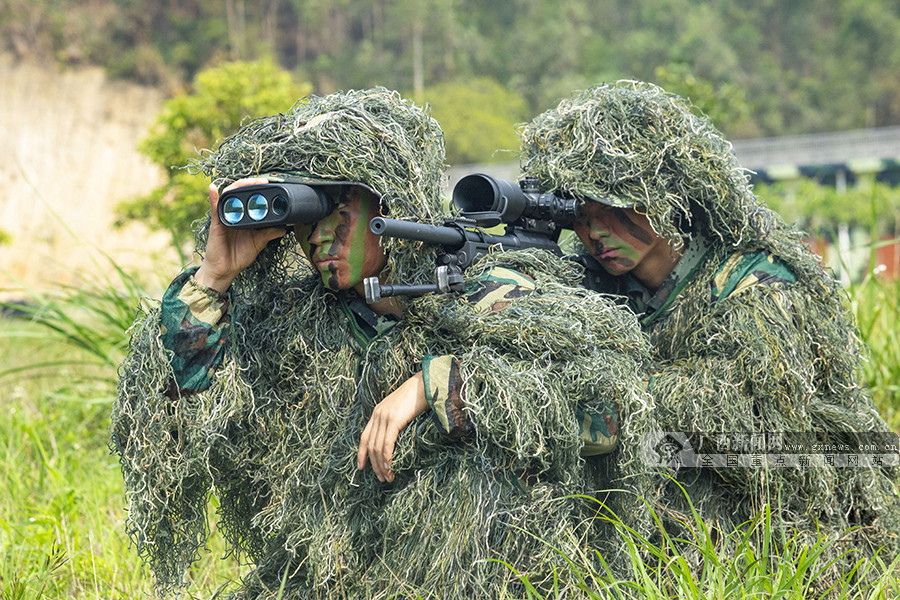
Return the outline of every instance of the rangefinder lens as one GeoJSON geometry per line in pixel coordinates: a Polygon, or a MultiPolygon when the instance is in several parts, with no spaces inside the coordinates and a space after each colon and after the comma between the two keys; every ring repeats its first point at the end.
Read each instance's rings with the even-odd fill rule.
{"type": "Polygon", "coordinates": [[[223,210],[224,219],[231,224],[236,224],[240,222],[244,214],[244,207],[242,201],[236,197],[230,197],[225,202],[223,210]]]}
{"type": "Polygon", "coordinates": [[[272,204],[272,212],[277,216],[282,216],[287,213],[288,206],[288,202],[284,196],[278,195],[273,199],[272,204]]]}
{"type": "Polygon", "coordinates": [[[258,221],[264,218],[268,212],[268,200],[261,194],[253,194],[248,201],[247,213],[250,218],[256,221],[258,221]]]}

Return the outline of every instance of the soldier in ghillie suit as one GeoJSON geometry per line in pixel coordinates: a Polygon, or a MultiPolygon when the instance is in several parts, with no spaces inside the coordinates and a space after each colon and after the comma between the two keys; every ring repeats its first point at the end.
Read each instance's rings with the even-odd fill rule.
{"type": "Polygon", "coordinates": [[[611,451],[617,439],[614,405],[648,405],[638,365],[648,354],[636,319],[606,299],[578,287],[580,274],[573,265],[535,251],[492,255],[466,272],[466,294],[387,299],[368,307],[358,295],[363,277],[378,276],[383,283],[419,284],[431,282],[436,251],[417,242],[379,239],[367,231],[373,214],[439,224],[444,216],[438,191],[444,166],[442,133],[427,112],[381,88],[305,99],[286,113],[251,122],[196,164],[211,179],[210,204],[214,216],[220,189],[250,184],[266,174],[365,184],[336,186],[337,209],[319,222],[293,229],[227,230],[217,220],[207,221],[197,235],[203,265],[177,276],[160,302],[145,309],[135,323],[130,352],[121,366],[119,392],[112,414],[112,448],[120,455],[128,501],[128,532],[155,575],[160,594],[177,592],[208,535],[206,508],[210,492],[219,497],[219,528],[234,550],[256,565],[233,594],[237,598],[384,598],[417,593],[447,599],[498,598],[520,583],[503,561],[539,580],[562,561],[554,548],[574,556],[585,545],[595,504],[569,495],[593,492],[606,467],[604,457],[582,458],[611,451]]]}
{"type": "MultiPolygon", "coordinates": [[[[843,303],[843,292],[801,240],[801,235],[755,197],[730,145],[705,117],[693,113],[688,102],[651,84],[625,81],[576,93],[522,128],[522,172],[543,182],[541,191],[581,199],[582,215],[573,227],[587,251],[611,277],[603,288],[627,300],[652,344],[652,365],[646,385],[653,397],[653,411],[635,415],[631,426],[661,432],[700,433],[734,442],[755,433],[770,434],[765,440],[798,439],[797,432],[818,434],[852,455],[869,432],[890,432],[858,379],[864,350],[843,303]]],[[[830,567],[832,577],[864,557],[878,556],[887,562],[897,555],[900,512],[896,490],[897,468],[880,467],[875,460],[855,468],[828,464],[821,452],[810,446],[814,466],[755,464],[674,467],[644,492],[650,506],[677,532],[676,524],[693,522],[683,488],[713,534],[729,534],[769,505],[773,514],[773,543],[786,539],[814,544],[820,535],[831,541],[825,559],[847,553],[830,567]]],[[[731,448],[718,451],[749,455],[749,450],[731,448]]],[[[695,567],[703,564],[694,550],[695,567]]],[[[691,440],[673,439],[680,446],[691,440]]]]}

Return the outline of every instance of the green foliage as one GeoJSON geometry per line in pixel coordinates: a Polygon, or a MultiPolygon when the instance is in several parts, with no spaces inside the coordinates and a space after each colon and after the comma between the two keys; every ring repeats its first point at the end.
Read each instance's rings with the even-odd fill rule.
{"type": "Polygon", "coordinates": [[[71,388],[88,390],[94,396],[110,402],[115,394],[115,379],[109,377],[123,358],[128,342],[128,333],[141,299],[150,295],[140,282],[122,269],[111,258],[105,257],[108,262],[106,274],[48,292],[22,288],[29,301],[14,304],[0,303],[0,308],[7,308],[29,317],[37,330],[5,331],[0,338],[52,340],[57,349],[66,349],[61,352],[36,354],[23,364],[6,363],[0,370],[0,380],[41,375],[49,370],[65,370],[73,372],[68,383],[71,388]]]}
{"type": "Polygon", "coordinates": [[[662,0],[656,2],[569,0],[490,2],[483,0],[365,0],[332,2],[287,0],[260,1],[230,0],[223,5],[196,0],[139,2],[132,0],[8,0],[0,3],[0,48],[20,57],[50,60],[65,64],[100,64],[112,75],[164,87],[190,78],[205,65],[225,58],[247,60],[270,55],[286,68],[299,71],[322,91],[378,86],[406,90],[481,77],[491,78],[526,99],[531,114],[542,111],[573,90],[623,78],[657,82],[689,96],[701,107],[708,98],[735,97],[727,90],[745,90],[748,115],[733,119],[733,104],[724,115],[707,111],[728,137],[770,136],[900,124],[900,5],[889,0],[806,0],[802,2],[766,2],[662,0]],[[682,71],[713,92],[678,81],[682,71]]]}
{"type": "Polygon", "coordinates": [[[267,59],[254,62],[231,62],[200,72],[195,79],[192,92],[179,94],[167,101],[147,137],[141,142],[140,150],[154,162],[166,170],[167,181],[164,185],[137,199],[124,202],[116,209],[121,220],[142,220],[152,228],[171,231],[177,241],[182,242],[191,238],[191,223],[205,214],[208,209],[207,192],[208,181],[185,170],[189,160],[197,157],[198,150],[213,147],[223,138],[232,133],[247,119],[265,116],[287,110],[297,99],[310,94],[310,85],[295,82],[291,74],[278,67],[273,61],[267,59]]]}
{"type": "Polygon", "coordinates": [[[5,245],[12,243],[13,238],[11,234],[10,234],[4,230],[0,229],[0,246],[5,245]]]}
{"type": "Polygon", "coordinates": [[[717,127],[726,127],[730,130],[736,130],[746,125],[750,117],[750,110],[743,88],[733,83],[716,84],[712,81],[695,75],[690,66],[684,63],[674,63],[657,68],[655,82],[668,91],[690,100],[696,109],[708,116],[717,127]]]}
{"type": "Polygon", "coordinates": [[[868,343],[869,359],[864,368],[864,379],[871,390],[877,406],[894,431],[900,430],[900,340],[895,333],[900,330],[900,281],[892,281],[880,280],[871,274],[861,282],[850,287],[850,307],[858,324],[862,336],[868,343]]]}
{"type": "Polygon", "coordinates": [[[486,78],[480,78],[463,82],[451,82],[439,84],[425,89],[423,96],[432,107],[432,115],[441,125],[444,132],[448,163],[453,164],[504,161],[512,161],[515,155],[501,151],[516,151],[519,143],[515,128],[516,124],[527,119],[529,115],[525,101],[515,93],[506,89],[496,81],[486,78]]]}
{"type": "Polygon", "coordinates": [[[842,190],[805,178],[771,184],[755,185],[754,192],[789,223],[795,223],[810,233],[829,234],[834,233],[839,223],[876,228],[874,233],[893,235],[900,233],[900,189],[883,183],[862,184],[842,190]]]}
{"type": "MultiPolygon", "coordinates": [[[[4,403],[0,415],[0,600],[36,600],[40,598],[107,599],[152,597],[152,580],[142,568],[136,553],[130,551],[124,529],[124,492],[118,464],[107,448],[110,402],[107,392],[115,385],[115,368],[80,365],[94,360],[86,353],[74,347],[59,344],[56,333],[28,320],[0,318],[0,364],[18,374],[0,378],[0,396],[4,403]],[[24,368],[39,360],[58,364],[41,370],[24,368]],[[72,384],[97,379],[97,385],[72,384]]],[[[236,559],[220,560],[227,552],[220,534],[211,537],[211,554],[206,554],[194,570],[199,597],[207,598],[224,582],[241,576],[236,559]]],[[[80,309],[72,309],[71,316],[79,319],[85,316],[80,309]]],[[[120,330],[120,341],[128,334],[120,330]]]]}
{"type": "MultiPolygon", "coordinates": [[[[658,528],[655,539],[649,539],[626,525],[624,521],[591,497],[584,500],[597,503],[601,510],[598,517],[610,524],[626,550],[628,561],[625,574],[615,574],[600,553],[588,547],[577,556],[561,554],[571,572],[580,580],[577,597],[595,600],[614,598],[618,600],[701,598],[736,600],[751,598],[783,598],[787,600],[805,600],[809,598],[831,598],[835,600],[893,598],[900,590],[900,563],[885,565],[879,557],[869,560],[860,558],[853,568],[826,591],[818,579],[829,566],[825,556],[828,542],[823,536],[811,545],[802,544],[797,538],[783,539],[783,549],[777,550],[775,520],[779,518],[767,504],[751,520],[732,531],[723,531],[703,521],[695,509],[692,499],[685,496],[692,512],[683,519],[689,533],[684,537],[676,537],[666,530],[659,516],[649,507],[658,528]],[[698,577],[678,549],[698,550],[703,562],[702,574],[698,577]]],[[[568,597],[555,586],[538,590],[529,580],[541,578],[543,573],[518,573],[513,565],[508,565],[526,586],[526,600],[547,600],[568,597]]],[[[551,580],[557,581],[556,572],[551,580]]]]}

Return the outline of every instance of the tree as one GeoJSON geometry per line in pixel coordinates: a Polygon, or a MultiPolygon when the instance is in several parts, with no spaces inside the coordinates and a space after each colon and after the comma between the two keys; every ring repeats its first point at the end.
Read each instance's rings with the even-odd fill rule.
{"type": "Polygon", "coordinates": [[[432,114],[444,130],[448,162],[454,164],[510,160],[511,155],[495,154],[496,150],[515,150],[520,146],[514,125],[529,118],[527,105],[523,99],[491,79],[480,78],[460,83],[442,83],[425,89],[423,95],[432,107],[432,114]]]}
{"type": "Polygon", "coordinates": [[[312,92],[309,84],[295,82],[291,74],[279,68],[270,59],[252,62],[231,62],[197,73],[191,92],[179,94],[168,100],[146,138],[140,143],[139,150],[166,171],[166,183],[143,197],[120,204],[117,210],[120,222],[127,220],[142,220],[152,228],[170,231],[179,246],[191,238],[191,222],[204,216],[208,208],[206,179],[190,173],[187,167],[190,159],[196,158],[200,149],[212,148],[223,138],[232,133],[246,120],[287,110],[298,99],[312,92]]]}
{"type": "Polygon", "coordinates": [[[718,85],[695,75],[690,67],[683,63],[675,63],[662,67],[656,69],[656,83],[668,91],[689,99],[696,108],[711,119],[717,128],[730,133],[742,131],[742,127],[748,127],[750,109],[747,103],[743,89],[733,84],[723,83],[718,85]]]}

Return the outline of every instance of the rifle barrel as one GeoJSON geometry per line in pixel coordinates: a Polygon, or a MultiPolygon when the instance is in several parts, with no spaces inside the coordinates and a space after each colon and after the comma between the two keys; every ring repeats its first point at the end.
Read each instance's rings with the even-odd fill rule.
{"type": "Polygon", "coordinates": [[[465,233],[460,229],[453,227],[437,226],[409,221],[404,221],[379,217],[374,217],[369,224],[370,231],[376,235],[413,240],[433,244],[438,244],[446,246],[461,246],[466,240],[465,233]]]}

